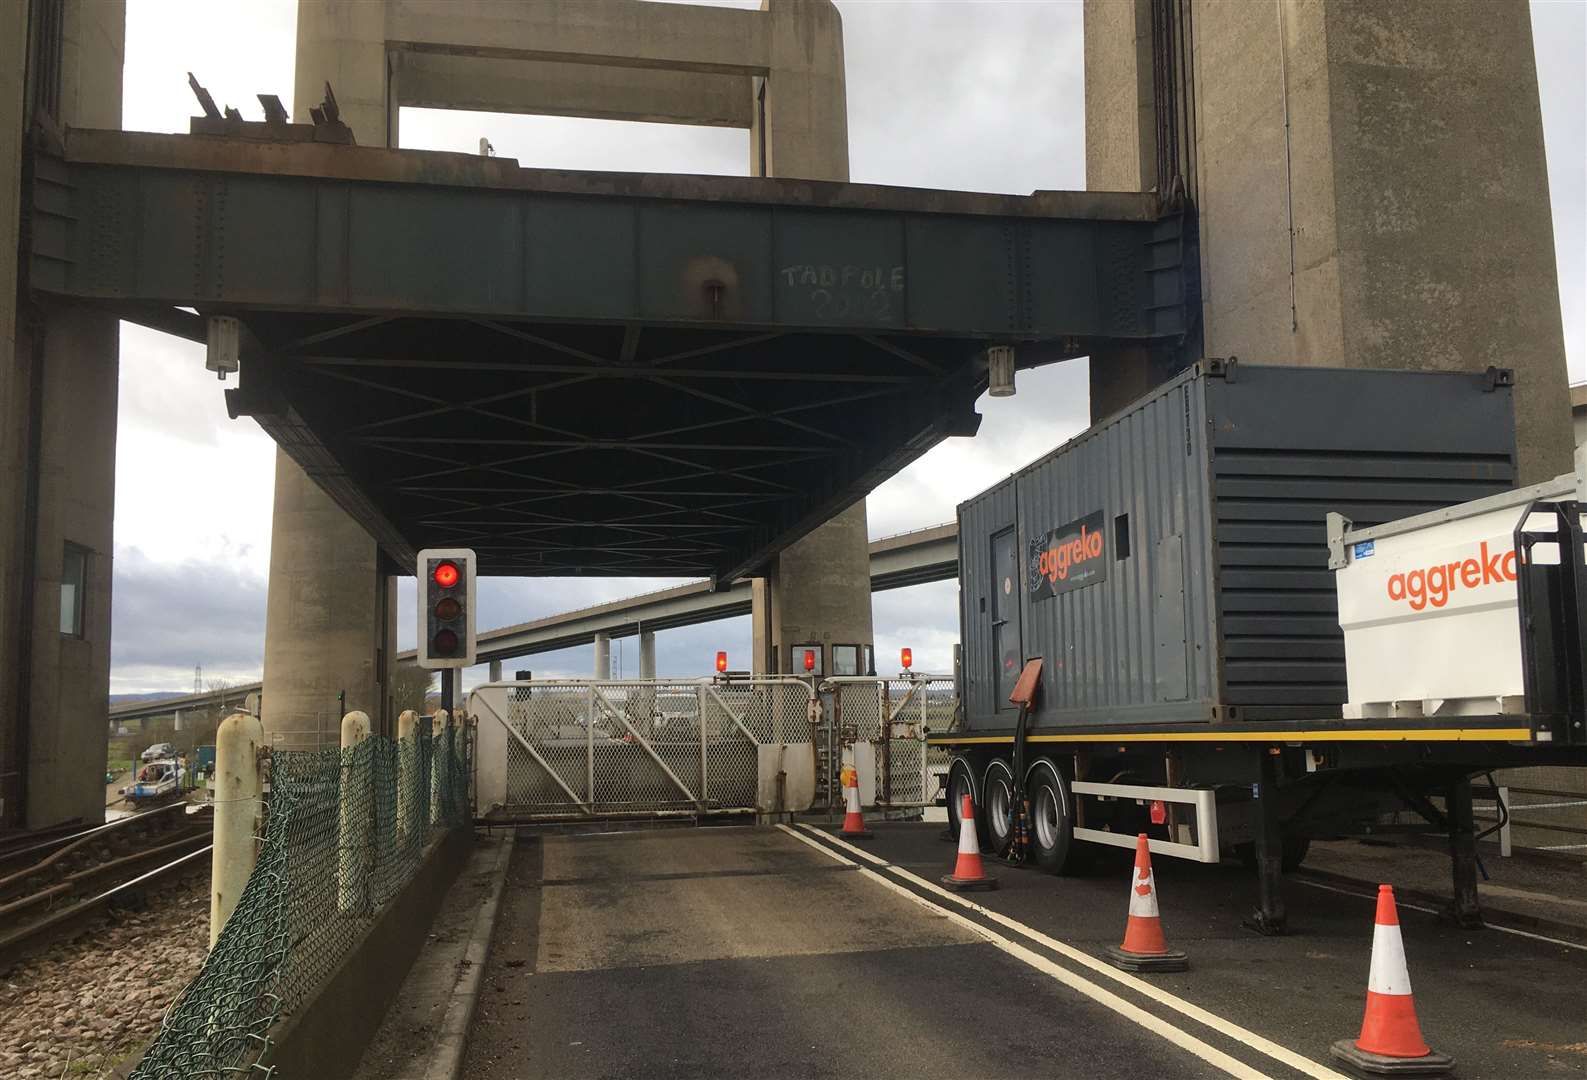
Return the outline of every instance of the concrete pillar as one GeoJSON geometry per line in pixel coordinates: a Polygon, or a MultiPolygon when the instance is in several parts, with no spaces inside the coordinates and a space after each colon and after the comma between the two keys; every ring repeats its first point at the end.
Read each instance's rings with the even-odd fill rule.
{"type": "Polygon", "coordinates": [[[263,807],[263,787],[260,754],[266,744],[263,729],[257,717],[238,712],[224,719],[217,729],[216,744],[215,808],[213,832],[211,899],[209,943],[212,948],[235,907],[254,866],[263,807]]]}
{"type": "Polygon", "coordinates": [[[498,659],[489,661],[489,681],[493,683],[498,682],[502,680],[502,661],[498,659]]]}
{"type": "MultiPolygon", "coordinates": [[[[781,0],[763,0],[762,9],[770,21],[768,76],[755,80],[756,106],[751,133],[751,174],[836,181],[849,180],[845,75],[841,16],[830,0],[792,3],[781,0]]],[[[866,506],[861,501],[785,550],[752,589],[752,670],[774,672],[789,670],[788,648],[796,643],[814,641],[823,643],[823,670],[830,671],[830,644],[870,645],[873,641],[866,506]]]]}
{"type": "Polygon", "coordinates": [[[369,907],[369,880],[374,798],[372,761],[367,752],[358,754],[358,748],[370,736],[370,719],[363,711],[351,711],[342,718],[340,729],[341,764],[340,769],[337,890],[338,911],[344,914],[362,913],[369,907]]]}
{"type": "MultiPolygon", "coordinates": [[[[263,679],[263,719],[266,730],[290,742],[330,736],[345,711],[361,711],[373,718],[373,729],[389,733],[392,725],[389,668],[395,645],[395,580],[380,573],[375,542],[279,448],[277,452],[263,679]]],[[[323,101],[326,82],[333,86],[343,118],[361,146],[386,146],[395,142],[395,124],[388,124],[384,4],[339,0],[299,4],[294,86],[294,119],[309,123],[309,109],[323,101]]]]}
{"type": "Polygon", "coordinates": [[[639,636],[639,679],[652,680],[656,678],[656,645],[655,632],[641,629],[639,636]]]}
{"type": "MultiPolygon", "coordinates": [[[[1466,0],[1415,0],[1387,5],[1365,0],[1252,4],[1238,0],[1181,0],[1190,15],[1193,114],[1190,188],[1199,206],[1205,353],[1264,363],[1481,371],[1490,365],[1514,367],[1521,482],[1534,482],[1568,470],[1571,441],[1564,349],[1531,25],[1527,5],[1466,0]]],[[[1156,182],[1149,3],[1086,0],[1085,29],[1088,188],[1149,188],[1156,182]]],[[[1111,410],[1128,391],[1121,386],[1160,374],[1098,356],[1092,363],[1093,416],[1111,410]]]]}
{"type": "Polygon", "coordinates": [[[381,649],[387,619],[389,584],[378,575],[375,545],[363,528],[347,515],[284,453],[277,451],[262,697],[262,718],[266,732],[286,743],[313,743],[338,731],[343,709],[378,716],[383,712],[383,692],[379,669],[388,652],[381,649]]]}
{"type": "Polygon", "coordinates": [[[598,680],[609,680],[611,676],[611,659],[610,636],[605,633],[598,633],[594,635],[593,646],[594,657],[592,678],[598,680]]]}
{"type": "Polygon", "coordinates": [[[63,0],[57,66],[28,62],[31,20],[41,16],[39,3],[10,3],[0,13],[0,825],[48,825],[72,816],[101,821],[104,810],[98,780],[105,752],[109,666],[111,558],[119,339],[115,317],[77,309],[19,306],[22,156],[26,132],[35,118],[60,126],[120,128],[125,9],[121,0],[63,0]],[[77,566],[77,554],[85,558],[79,622],[62,632],[62,571],[77,566]],[[44,86],[43,72],[58,70],[59,85],[44,86]]]}

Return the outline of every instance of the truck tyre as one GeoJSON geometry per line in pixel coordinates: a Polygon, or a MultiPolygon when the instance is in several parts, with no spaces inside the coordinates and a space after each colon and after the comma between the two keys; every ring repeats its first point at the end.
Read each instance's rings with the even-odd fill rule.
{"type": "Polygon", "coordinates": [[[981,817],[985,822],[985,834],[981,837],[983,845],[992,855],[1001,856],[1007,850],[1012,839],[1013,825],[1014,787],[1011,763],[995,758],[987,767],[982,780],[983,805],[981,817]]]}
{"type": "Polygon", "coordinates": [[[970,794],[975,811],[978,839],[984,840],[985,832],[981,804],[975,788],[973,767],[967,758],[957,757],[951,762],[947,785],[947,814],[949,831],[953,839],[957,842],[960,828],[960,809],[963,795],[970,794]]]}
{"type": "Polygon", "coordinates": [[[1038,867],[1055,874],[1075,869],[1079,860],[1074,857],[1076,843],[1073,836],[1074,820],[1074,797],[1062,772],[1052,761],[1044,758],[1036,761],[1027,772],[1025,787],[1031,809],[1030,838],[1032,859],[1038,867]]]}

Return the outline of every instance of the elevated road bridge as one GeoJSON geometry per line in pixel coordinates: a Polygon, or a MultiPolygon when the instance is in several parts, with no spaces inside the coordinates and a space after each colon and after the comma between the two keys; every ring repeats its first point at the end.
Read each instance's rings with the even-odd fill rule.
{"type": "Polygon", "coordinates": [[[515,160],[307,142],[72,129],[53,153],[39,154],[33,186],[29,283],[37,296],[83,304],[204,341],[210,316],[235,316],[244,327],[240,387],[227,393],[231,414],[251,416],[406,569],[423,546],[471,546],[485,574],[705,576],[725,587],[864,495],[946,436],[975,433],[989,345],[1014,345],[1020,367],[1085,355],[1110,342],[1171,348],[1184,338],[1194,254],[1185,218],[1151,193],[1040,192],[1020,197],[782,179],[521,170],[515,160]]]}
{"type": "MultiPolygon", "coordinates": [[[[479,662],[503,661],[588,644],[599,634],[615,637],[633,636],[642,631],[673,629],[750,613],[750,584],[743,580],[724,590],[713,589],[709,581],[699,581],[478,633],[479,662]]],[[[874,540],[870,542],[871,590],[875,592],[954,578],[957,573],[957,523],[952,522],[874,540]]],[[[182,710],[209,708],[222,703],[241,703],[246,695],[262,690],[259,681],[165,700],[127,703],[109,710],[111,723],[141,721],[182,710]]],[[[399,662],[412,662],[414,650],[398,653],[399,662]]]]}

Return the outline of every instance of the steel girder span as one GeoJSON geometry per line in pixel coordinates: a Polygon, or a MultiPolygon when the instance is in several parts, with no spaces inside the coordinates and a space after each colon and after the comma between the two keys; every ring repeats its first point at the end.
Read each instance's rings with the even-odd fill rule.
{"type": "Polygon", "coordinates": [[[421,546],[472,546],[485,573],[742,576],[948,436],[974,434],[989,344],[1015,344],[1020,367],[1087,354],[1099,344],[1173,345],[1185,336],[1191,237],[1181,213],[1164,213],[1152,194],[1043,192],[1015,197],[777,179],[532,171],[506,159],[322,144],[79,130],[35,158],[28,271],[35,297],[107,306],[123,317],[204,341],[207,315],[235,315],[245,326],[240,385],[226,394],[231,414],[252,416],[406,568],[421,546]]]}

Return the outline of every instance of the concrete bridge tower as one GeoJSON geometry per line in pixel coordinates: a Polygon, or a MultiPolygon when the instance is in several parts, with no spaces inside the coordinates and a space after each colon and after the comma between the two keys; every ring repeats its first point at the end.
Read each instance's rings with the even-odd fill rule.
{"type": "Polygon", "coordinates": [[[125,11],[123,0],[13,0],[0,6],[0,826],[52,824],[73,817],[102,819],[110,657],[112,545],[120,329],[115,315],[19,301],[27,288],[19,262],[28,139],[48,139],[64,127],[120,128],[125,11]]]}
{"type": "MultiPolygon", "coordinates": [[[[1203,354],[1266,363],[1484,371],[1489,365],[1515,369],[1520,478],[1529,484],[1569,470],[1572,446],[1566,369],[1537,78],[1528,5],[1522,0],[1275,0],[1085,0],[1087,186],[1093,190],[1167,190],[1179,184],[1199,209],[1203,354]]],[[[1092,358],[1092,415],[1104,416],[1167,375],[1163,359],[1138,351],[1092,358]]]]}
{"type": "MultiPolygon", "coordinates": [[[[299,5],[294,103],[300,122],[331,83],[343,116],[361,145],[399,146],[400,107],[405,105],[738,127],[749,131],[751,174],[839,181],[849,178],[841,20],[829,0],[766,0],[760,12],[616,0],[573,0],[521,5],[465,0],[307,0],[299,5]]],[[[278,452],[263,692],[265,729],[282,732],[333,728],[340,709],[361,709],[389,724],[388,667],[395,644],[393,574],[407,570],[384,564],[373,540],[285,454],[278,452]]],[[[755,670],[789,670],[794,648],[820,643],[823,670],[832,671],[832,645],[853,645],[861,658],[872,642],[866,514],[861,502],[786,550],[754,588],[755,670]]]]}

